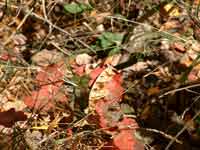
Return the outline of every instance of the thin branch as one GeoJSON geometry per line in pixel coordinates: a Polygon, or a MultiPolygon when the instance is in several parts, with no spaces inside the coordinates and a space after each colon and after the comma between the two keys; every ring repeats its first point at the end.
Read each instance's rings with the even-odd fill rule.
{"type": "Polygon", "coordinates": [[[46,11],[45,0],[42,0],[42,6],[44,17],[47,21],[48,19],[46,11]]]}
{"type": "Polygon", "coordinates": [[[26,15],[24,17],[18,26],[17,26],[16,30],[12,33],[10,37],[8,37],[8,38],[3,44],[4,46],[8,44],[10,42],[17,32],[22,26],[25,22],[26,20],[32,12],[33,11],[33,7],[31,10],[27,11],[26,15]]]}
{"type": "Polygon", "coordinates": [[[169,150],[169,149],[171,146],[175,141],[175,139],[176,139],[187,129],[189,122],[193,121],[194,119],[200,115],[200,110],[199,110],[192,119],[187,122],[186,123],[184,126],[177,134],[169,143],[165,149],[165,150],[169,150]]]}
{"type": "Polygon", "coordinates": [[[178,92],[184,90],[186,90],[190,88],[199,87],[200,85],[200,83],[192,85],[191,85],[180,88],[174,89],[167,92],[159,96],[159,98],[161,98],[167,95],[178,92]]]}
{"type": "MultiPolygon", "coordinates": [[[[82,40],[73,38],[71,34],[63,29],[54,24],[50,21],[49,20],[42,17],[33,12],[30,12],[30,10],[26,10],[24,7],[23,10],[25,13],[30,13],[29,15],[38,19],[42,21],[43,21],[51,26],[57,30],[67,35],[70,39],[71,40],[75,40],[82,45],[90,50],[95,54],[96,54],[96,51],[91,47],[84,42],[82,40]]],[[[18,7],[19,6],[11,5],[11,7],[17,9],[18,7]]],[[[1,2],[0,1],[0,5],[4,5],[3,6],[6,4],[1,2]]]]}
{"type": "Polygon", "coordinates": [[[184,143],[183,142],[179,140],[176,138],[175,138],[171,135],[165,133],[165,132],[154,129],[148,128],[144,128],[145,130],[156,133],[160,134],[165,137],[171,140],[173,140],[178,143],[180,144],[184,143]]]}
{"type": "Polygon", "coordinates": [[[134,23],[135,24],[145,26],[146,25],[150,26],[158,32],[168,35],[172,37],[174,37],[182,41],[187,42],[187,40],[183,38],[176,36],[168,32],[159,30],[159,29],[155,27],[148,24],[139,22],[137,21],[129,20],[124,18],[112,16],[107,16],[107,18],[115,19],[122,20],[126,22],[134,23]]]}

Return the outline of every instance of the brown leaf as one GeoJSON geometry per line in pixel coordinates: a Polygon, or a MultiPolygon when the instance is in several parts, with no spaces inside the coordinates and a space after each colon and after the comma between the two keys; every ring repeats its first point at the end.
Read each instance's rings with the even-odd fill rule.
{"type": "Polygon", "coordinates": [[[182,53],[186,51],[186,50],[183,43],[178,42],[174,42],[176,43],[173,43],[172,47],[179,52],[183,52],[182,53]]]}
{"type": "Polygon", "coordinates": [[[76,60],[75,60],[77,64],[81,66],[81,65],[85,65],[90,63],[92,59],[93,58],[89,55],[85,53],[81,54],[80,54],[76,56],[76,60]]]}
{"type": "Polygon", "coordinates": [[[50,51],[45,49],[41,51],[32,56],[31,61],[32,59],[32,62],[40,66],[47,66],[54,63],[54,64],[59,62],[61,61],[63,56],[62,55],[62,54],[54,50],[50,51]]]}
{"type": "Polygon", "coordinates": [[[147,93],[149,96],[158,94],[160,91],[159,87],[151,87],[153,88],[149,88],[147,91],[147,93]]]}
{"type": "Polygon", "coordinates": [[[28,118],[27,117],[24,113],[25,112],[19,111],[15,111],[15,109],[13,108],[9,109],[8,111],[0,112],[0,125],[2,125],[6,127],[11,127],[18,121],[24,121],[28,118]]]}

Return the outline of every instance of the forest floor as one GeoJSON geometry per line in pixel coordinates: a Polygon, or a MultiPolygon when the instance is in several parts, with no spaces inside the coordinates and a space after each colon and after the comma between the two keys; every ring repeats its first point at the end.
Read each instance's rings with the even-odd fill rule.
{"type": "Polygon", "coordinates": [[[200,54],[200,1],[167,0],[54,0],[50,1],[44,0],[0,0],[0,149],[5,150],[86,150],[200,150],[200,54]]]}

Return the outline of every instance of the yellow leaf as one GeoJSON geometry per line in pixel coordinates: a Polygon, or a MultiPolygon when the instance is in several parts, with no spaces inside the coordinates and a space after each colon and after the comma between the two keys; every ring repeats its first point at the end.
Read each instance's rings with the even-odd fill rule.
{"type": "Polygon", "coordinates": [[[176,17],[180,16],[179,8],[175,6],[174,8],[174,5],[171,3],[167,4],[164,6],[164,8],[166,11],[167,12],[168,12],[170,17],[176,17]]]}
{"type": "Polygon", "coordinates": [[[32,129],[41,130],[47,130],[49,127],[49,125],[44,125],[40,126],[36,126],[32,127],[32,129]]]}

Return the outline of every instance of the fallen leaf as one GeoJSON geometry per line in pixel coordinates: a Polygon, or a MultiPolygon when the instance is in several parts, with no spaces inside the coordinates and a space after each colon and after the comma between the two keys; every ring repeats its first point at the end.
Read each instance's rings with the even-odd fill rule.
{"type": "Polygon", "coordinates": [[[198,53],[192,50],[188,50],[187,53],[188,57],[192,60],[194,60],[198,57],[198,53]]]}
{"type": "Polygon", "coordinates": [[[21,34],[17,34],[13,37],[13,41],[15,45],[25,45],[27,40],[26,36],[24,36],[24,35],[20,33],[21,34]]]}
{"type": "Polygon", "coordinates": [[[115,54],[111,56],[110,56],[107,58],[106,59],[104,63],[106,65],[116,66],[119,62],[122,56],[122,54],[115,54]]]}
{"type": "Polygon", "coordinates": [[[45,67],[42,68],[41,71],[39,71],[36,77],[37,82],[38,80],[39,85],[49,84],[53,84],[54,85],[59,86],[63,83],[64,71],[63,71],[61,66],[57,64],[55,64],[45,67]]]}
{"type": "Polygon", "coordinates": [[[81,65],[85,65],[90,63],[92,59],[92,57],[85,53],[84,54],[80,54],[76,56],[76,60],[75,58],[77,64],[81,66],[81,65]]]}
{"type": "Polygon", "coordinates": [[[15,62],[16,61],[16,57],[12,56],[7,52],[3,52],[5,53],[0,54],[0,60],[7,61],[9,60],[15,62]]]}
{"type": "Polygon", "coordinates": [[[170,17],[179,17],[180,15],[179,9],[176,5],[176,7],[174,7],[174,4],[170,3],[168,5],[167,3],[164,7],[164,9],[168,12],[170,17]],[[172,9],[172,10],[171,11],[171,9],[172,9]]]}
{"type": "Polygon", "coordinates": [[[172,45],[172,49],[173,48],[179,52],[183,52],[182,53],[186,51],[186,50],[183,43],[178,42],[174,42],[172,45]]]}
{"type": "Polygon", "coordinates": [[[24,99],[24,103],[30,108],[41,109],[44,111],[47,111],[55,107],[56,103],[60,102],[62,103],[67,101],[67,96],[63,93],[61,92],[59,87],[52,85],[48,85],[46,86],[42,86],[42,88],[37,91],[33,91],[30,96],[26,96],[24,99]]]}
{"type": "Polygon", "coordinates": [[[41,132],[39,131],[34,131],[30,132],[30,130],[27,130],[25,133],[25,139],[26,143],[29,147],[30,148],[33,150],[35,150],[39,148],[39,144],[38,143],[42,140],[43,136],[41,132]]]}
{"type": "Polygon", "coordinates": [[[38,52],[34,55],[31,58],[32,62],[40,66],[46,67],[52,64],[55,64],[61,61],[63,57],[63,55],[55,50],[50,51],[45,49],[43,50],[38,52]]]}
{"type": "Polygon", "coordinates": [[[180,27],[180,25],[179,21],[175,20],[172,20],[168,21],[161,26],[160,30],[163,31],[164,31],[172,29],[179,27],[180,27]]]}
{"type": "Polygon", "coordinates": [[[148,66],[147,62],[137,62],[137,63],[127,68],[126,69],[126,70],[130,70],[136,72],[144,71],[144,70],[148,68],[148,66]]]}
{"type": "Polygon", "coordinates": [[[113,141],[114,145],[120,150],[144,150],[144,145],[137,140],[134,136],[134,133],[138,127],[139,127],[137,123],[134,119],[130,118],[124,118],[123,120],[118,123],[118,127],[120,131],[114,138],[113,141]]]}
{"type": "Polygon", "coordinates": [[[99,100],[98,100],[95,106],[95,110],[98,116],[99,120],[99,124],[101,128],[105,128],[105,130],[109,130],[110,128],[117,127],[118,122],[122,117],[122,113],[118,104],[119,103],[114,103],[110,101],[102,99],[101,99],[99,100]]]}
{"type": "Polygon", "coordinates": [[[85,65],[80,65],[82,66],[76,65],[71,65],[73,69],[73,72],[79,76],[83,76],[85,73],[85,65]]]}
{"type": "Polygon", "coordinates": [[[109,90],[108,91],[108,93],[105,97],[105,99],[113,101],[117,101],[119,102],[121,100],[124,90],[122,86],[121,87],[122,81],[121,74],[118,74],[114,75],[112,79],[108,82],[105,85],[105,89],[109,90]]]}
{"type": "Polygon", "coordinates": [[[8,110],[12,108],[13,108],[17,111],[19,111],[23,110],[26,106],[23,101],[19,100],[14,100],[16,101],[9,101],[5,103],[2,107],[4,110],[8,110]]]}
{"type": "Polygon", "coordinates": [[[112,15],[110,12],[99,13],[95,10],[91,12],[90,17],[91,17],[95,18],[97,23],[99,24],[103,23],[106,17],[112,15]]]}
{"type": "Polygon", "coordinates": [[[94,71],[93,69],[89,75],[90,77],[89,86],[90,86],[94,83],[97,78],[101,73],[104,69],[105,68],[98,67],[94,69],[94,71]]]}
{"type": "Polygon", "coordinates": [[[10,59],[10,55],[8,53],[4,53],[0,55],[0,59],[4,61],[8,61],[10,59]]]}
{"type": "MultiPolygon", "coordinates": [[[[120,84],[121,84],[121,75],[116,72],[111,66],[109,66],[101,72],[99,76],[97,78],[94,84],[93,85],[89,95],[89,108],[90,110],[94,110],[95,106],[95,103],[100,99],[111,100],[109,101],[115,102],[120,101],[123,91],[123,89],[120,84]]],[[[98,73],[102,70],[100,69],[98,73]]]]}
{"type": "Polygon", "coordinates": [[[123,118],[123,120],[118,123],[118,128],[121,130],[126,129],[130,129],[134,130],[140,127],[138,125],[137,123],[134,119],[130,118],[125,118],[127,117],[123,118]]]}
{"type": "Polygon", "coordinates": [[[159,87],[152,87],[147,90],[147,95],[149,96],[158,94],[160,91],[159,87]]]}
{"type": "Polygon", "coordinates": [[[134,136],[134,134],[132,130],[122,130],[118,135],[114,137],[113,142],[114,145],[120,150],[144,150],[144,145],[142,144],[138,141],[137,140],[134,136]]]}
{"type": "Polygon", "coordinates": [[[192,81],[196,81],[200,78],[198,78],[198,74],[199,70],[195,69],[191,69],[193,70],[190,72],[188,76],[188,80],[192,82],[192,81]]]}
{"type": "Polygon", "coordinates": [[[12,127],[16,122],[20,121],[24,121],[28,118],[27,117],[24,113],[25,112],[19,111],[15,111],[15,109],[13,108],[9,109],[8,111],[0,112],[0,125],[2,125],[6,127],[12,127]]]}

